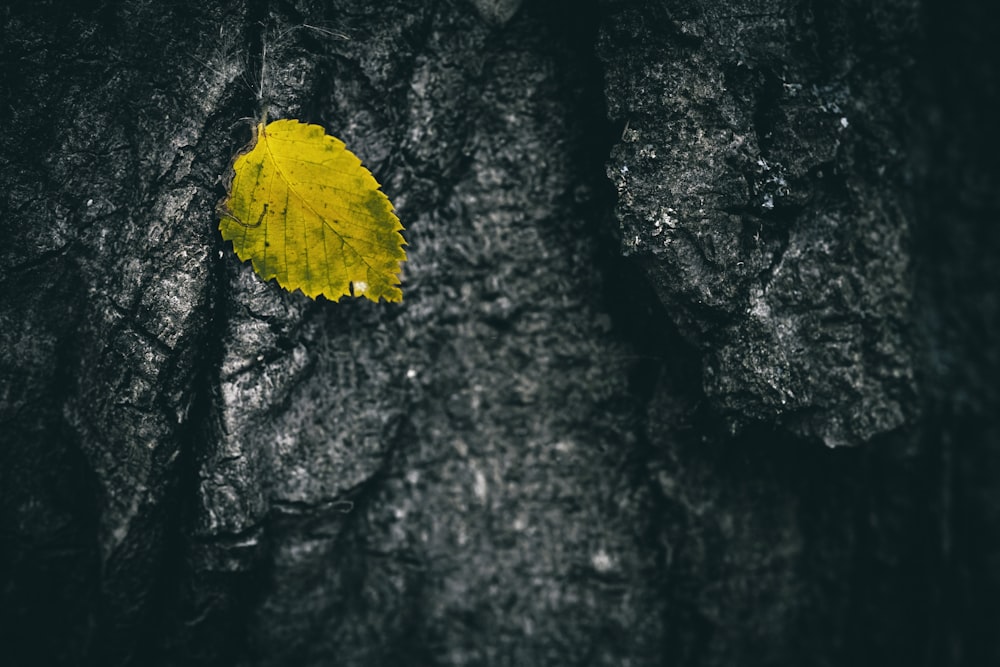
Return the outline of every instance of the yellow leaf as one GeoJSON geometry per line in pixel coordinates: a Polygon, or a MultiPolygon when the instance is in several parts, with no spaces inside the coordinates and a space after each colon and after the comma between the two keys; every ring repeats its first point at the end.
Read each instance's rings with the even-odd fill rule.
{"type": "Polygon", "coordinates": [[[321,294],[336,302],[344,295],[364,296],[372,300],[401,301],[400,263],[406,260],[402,227],[388,198],[380,191],[378,182],[340,140],[326,134],[322,127],[293,120],[280,120],[257,126],[255,139],[251,146],[235,158],[229,195],[220,208],[220,231],[242,261],[251,260],[254,271],[265,280],[274,279],[289,292],[298,289],[313,299],[321,294]]]}

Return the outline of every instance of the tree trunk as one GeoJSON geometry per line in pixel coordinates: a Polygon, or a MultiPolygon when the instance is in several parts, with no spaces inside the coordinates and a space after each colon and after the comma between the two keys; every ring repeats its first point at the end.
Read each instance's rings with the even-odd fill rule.
{"type": "Polygon", "coordinates": [[[0,268],[0,662],[11,665],[273,666],[288,665],[1000,665],[1000,453],[997,258],[1000,248],[997,16],[975,0],[594,1],[582,3],[506,0],[346,2],[148,3],[137,1],[21,5],[0,10],[2,236],[0,268]],[[219,237],[217,211],[228,165],[264,116],[320,123],[362,158],[396,206],[408,245],[401,304],[315,300],[261,281],[219,237]]]}

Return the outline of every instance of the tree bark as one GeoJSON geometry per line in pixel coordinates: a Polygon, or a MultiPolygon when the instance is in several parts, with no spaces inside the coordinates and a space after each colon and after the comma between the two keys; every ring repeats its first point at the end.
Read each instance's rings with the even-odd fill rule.
{"type": "Polygon", "coordinates": [[[0,52],[2,235],[0,266],[0,656],[10,665],[832,665],[865,664],[976,665],[1000,663],[1000,474],[996,263],[1000,209],[996,16],[974,0],[655,2],[651,0],[533,3],[504,0],[348,2],[149,3],[130,1],[5,7],[0,52]],[[229,162],[262,116],[320,123],[362,158],[396,206],[408,241],[401,305],[308,299],[263,282],[219,238],[216,212],[229,162]]]}

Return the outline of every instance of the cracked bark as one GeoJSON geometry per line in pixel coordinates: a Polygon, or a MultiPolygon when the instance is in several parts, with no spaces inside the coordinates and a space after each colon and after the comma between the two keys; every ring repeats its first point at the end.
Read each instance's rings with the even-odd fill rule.
{"type": "Polygon", "coordinates": [[[4,664],[186,665],[597,664],[989,664],[997,661],[999,520],[995,261],[998,211],[996,51],[987,38],[993,15],[973,2],[671,2],[604,0],[583,5],[507,2],[270,3],[260,0],[225,11],[198,3],[83,3],[3,9],[0,94],[6,109],[0,179],[6,196],[0,248],[0,426],[0,628],[4,664]],[[261,282],[222,245],[214,216],[228,159],[249,139],[252,115],[322,123],[362,157],[397,205],[409,243],[402,306],[314,302],[261,282]],[[264,110],[256,102],[258,62],[267,53],[264,110]]]}

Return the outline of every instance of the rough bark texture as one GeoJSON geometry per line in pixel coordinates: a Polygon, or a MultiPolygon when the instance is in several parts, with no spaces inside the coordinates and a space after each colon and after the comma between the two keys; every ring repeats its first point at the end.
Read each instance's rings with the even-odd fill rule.
{"type": "Polygon", "coordinates": [[[860,443],[903,425],[916,393],[907,331],[912,303],[909,244],[911,167],[906,161],[907,82],[914,53],[899,45],[912,44],[920,8],[910,0],[884,3],[716,2],[608,2],[601,49],[606,66],[609,115],[625,127],[613,150],[608,174],[617,184],[624,249],[642,263],[653,285],[685,334],[705,350],[705,393],[736,430],[745,420],[787,424],[795,432],[819,437],[830,446],[860,443]]]}
{"type": "Polygon", "coordinates": [[[1,9],[0,94],[6,117],[0,128],[0,540],[0,662],[13,665],[839,665],[862,664],[979,665],[1000,663],[1000,460],[997,265],[1000,196],[996,16],[975,0],[656,2],[521,3],[516,0],[347,2],[155,3],[39,3],[1,9]],[[227,165],[261,112],[323,124],[361,156],[397,206],[409,242],[402,305],[313,301],[262,282],[221,243],[215,213],[227,165]],[[265,55],[264,104],[256,100],[265,55]]]}

